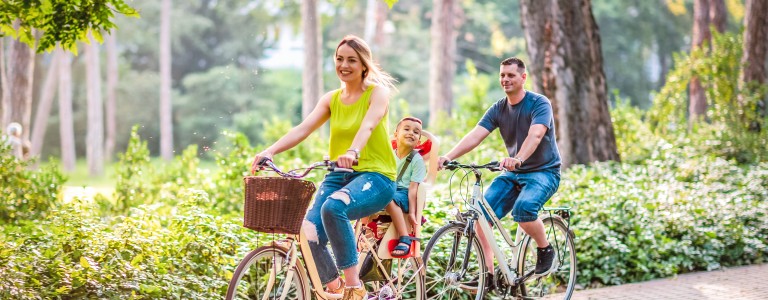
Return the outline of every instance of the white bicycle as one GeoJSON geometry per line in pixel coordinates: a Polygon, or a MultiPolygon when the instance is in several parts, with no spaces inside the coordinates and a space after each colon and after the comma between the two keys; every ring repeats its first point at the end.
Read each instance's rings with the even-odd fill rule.
{"type": "Polygon", "coordinates": [[[427,272],[426,279],[427,299],[472,299],[497,298],[538,299],[542,298],[561,299],[570,299],[576,282],[577,268],[574,246],[574,235],[569,228],[570,208],[564,207],[544,208],[540,216],[545,226],[547,239],[556,252],[553,270],[547,277],[534,275],[536,260],[536,241],[521,230],[516,230],[514,242],[506,230],[496,230],[508,247],[501,248],[495,238],[488,238],[497,264],[495,270],[488,271],[484,262],[485,255],[475,230],[481,230],[486,237],[497,237],[493,229],[503,229],[500,222],[482,195],[482,170],[500,171],[499,163],[495,162],[483,165],[465,165],[454,161],[446,164],[446,170],[465,171],[462,182],[470,175],[474,175],[475,180],[470,197],[466,201],[465,211],[456,211],[456,218],[436,231],[427,244],[423,257],[427,272]],[[482,211],[489,212],[490,220],[482,211]],[[485,282],[493,277],[495,282],[485,282]]]}
{"type": "MultiPolygon", "coordinates": [[[[269,160],[264,165],[282,177],[246,177],[245,227],[263,232],[288,234],[286,238],[276,240],[267,245],[257,248],[246,255],[236,269],[230,282],[225,299],[282,299],[311,299],[313,294],[319,299],[340,299],[343,295],[327,293],[323,288],[309,245],[301,224],[315,188],[311,182],[299,179],[306,176],[311,170],[320,168],[339,171],[334,162],[327,160],[315,163],[306,169],[283,172],[269,160]]],[[[359,220],[355,226],[355,235],[358,239],[358,249],[360,253],[360,266],[373,271],[360,273],[370,295],[382,299],[425,299],[423,266],[419,257],[410,257],[402,259],[382,259],[377,255],[380,242],[379,235],[359,220]],[[364,267],[366,260],[368,265],[364,267]]]]}

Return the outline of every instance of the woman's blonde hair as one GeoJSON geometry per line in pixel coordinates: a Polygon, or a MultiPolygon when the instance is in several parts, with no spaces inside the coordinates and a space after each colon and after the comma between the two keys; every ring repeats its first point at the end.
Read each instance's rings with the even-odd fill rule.
{"type": "Polygon", "coordinates": [[[338,53],[339,47],[346,44],[354,50],[360,58],[363,65],[367,70],[363,71],[363,83],[367,85],[372,84],[387,88],[392,92],[396,91],[395,82],[398,82],[391,75],[381,69],[381,68],[373,59],[372,53],[368,44],[362,39],[354,35],[347,35],[341,40],[336,49],[335,58],[338,53]]]}

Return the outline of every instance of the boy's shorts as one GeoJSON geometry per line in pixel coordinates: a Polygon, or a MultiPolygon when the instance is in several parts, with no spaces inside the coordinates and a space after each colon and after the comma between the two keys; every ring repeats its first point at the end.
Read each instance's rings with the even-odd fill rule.
{"type": "Polygon", "coordinates": [[[393,197],[393,200],[397,206],[398,206],[404,211],[402,212],[408,213],[409,211],[409,203],[408,192],[409,192],[407,188],[402,188],[398,187],[393,197]]]}

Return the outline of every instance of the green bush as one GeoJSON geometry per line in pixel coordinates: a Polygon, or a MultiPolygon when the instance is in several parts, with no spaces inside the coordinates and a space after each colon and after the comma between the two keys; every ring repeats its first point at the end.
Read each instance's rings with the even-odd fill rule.
{"type": "Polygon", "coordinates": [[[32,160],[20,160],[13,156],[10,146],[0,140],[0,196],[0,221],[9,222],[25,219],[34,219],[44,217],[55,204],[62,185],[66,180],[55,161],[38,170],[30,169],[36,162],[32,160]]]}
{"type": "Polygon", "coordinates": [[[132,208],[129,216],[102,218],[96,214],[97,209],[93,205],[77,200],[63,205],[43,220],[21,222],[20,226],[5,227],[0,234],[0,273],[4,274],[4,280],[0,281],[0,298],[7,299],[61,298],[162,299],[215,299],[224,294],[228,282],[237,263],[249,249],[253,249],[258,241],[255,234],[242,228],[236,218],[214,216],[201,209],[211,204],[204,192],[189,189],[176,209],[170,210],[158,205],[132,208]]]}
{"type": "Polygon", "coordinates": [[[600,163],[589,167],[575,166],[565,172],[560,190],[552,202],[573,206],[575,212],[572,227],[576,235],[577,254],[579,261],[579,282],[593,285],[618,284],[645,280],[698,270],[711,270],[723,267],[765,262],[768,257],[768,193],[768,162],[750,166],[739,166],[733,161],[703,156],[690,156],[689,149],[668,145],[660,145],[659,149],[645,165],[634,165],[611,163],[600,163]]]}

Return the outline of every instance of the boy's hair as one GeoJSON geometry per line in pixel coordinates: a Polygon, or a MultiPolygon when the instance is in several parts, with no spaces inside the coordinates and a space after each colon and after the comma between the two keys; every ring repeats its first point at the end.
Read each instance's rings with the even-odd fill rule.
{"type": "Polygon", "coordinates": [[[411,121],[421,124],[419,125],[423,125],[422,121],[419,119],[415,117],[403,117],[397,124],[396,129],[400,127],[401,124],[405,121],[411,121]]]}

